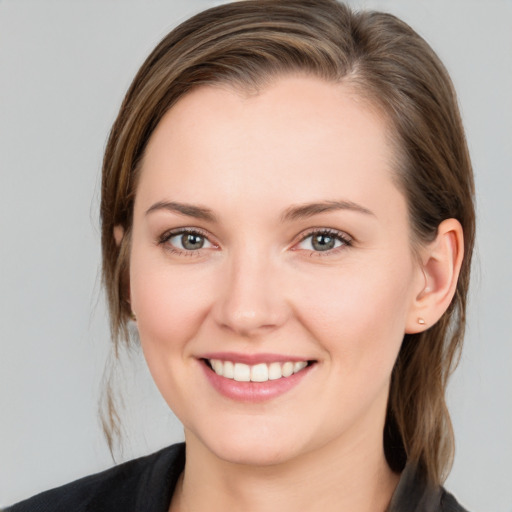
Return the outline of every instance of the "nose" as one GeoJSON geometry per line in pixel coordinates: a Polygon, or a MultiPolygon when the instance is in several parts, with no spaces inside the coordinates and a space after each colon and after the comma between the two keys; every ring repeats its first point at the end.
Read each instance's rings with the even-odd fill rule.
{"type": "Polygon", "coordinates": [[[282,275],[277,264],[269,257],[248,248],[242,252],[229,258],[226,262],[227,269],[223,274],[223,282],[213,310],[214,319],[221,328],[245,337],[254,337],[279,328],[286,320],[289,314],[289,307],[283,293],[282,280],[282,275]]]}

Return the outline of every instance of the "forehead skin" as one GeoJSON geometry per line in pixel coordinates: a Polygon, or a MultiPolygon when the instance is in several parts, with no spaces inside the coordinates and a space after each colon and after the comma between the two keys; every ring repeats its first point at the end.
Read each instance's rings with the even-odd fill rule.
{"type": "Polygon", "coordinates": [[[229,87],[212,86],[198,87],[185,96],[165,115],[153,134],[146,149],[136,199],[136,207],[149,207],[151,202],[170,194],[181,201],[197,204],[209,203],[209,207],[221,206],[224,213],[239,216],[245,211],[249,217],[253,207],[277,197],[284,206],[287,195],[292,203],[331,199],[336,200],[340,196],[371,208],[382,222],[398,213],[407,216],[405,199],[394,184],[394,153],[388,134],[388,124],[382,115],[346,85],[328,83],[317,78],[292,76],[281,78],[255,95],[249,95],[229,87]],[[396,199],[391,202],[386,190],[396,199]]]}

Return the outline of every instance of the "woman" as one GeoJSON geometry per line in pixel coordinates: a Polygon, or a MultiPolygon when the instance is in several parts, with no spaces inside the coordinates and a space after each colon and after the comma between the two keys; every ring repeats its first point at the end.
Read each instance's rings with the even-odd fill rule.
{"type": "MultiPolygon", "coordinates": [[[[354,12],[332,0],[259,0],[223,5],[195,16],[170,33],[149,56],[130,87],[110,136],[104,159],[101,208],[104,281],[107,288],[115,348],[128,339],[128,322],[135,321],[148,367],[165,400],[184,425],[186,442],[30,499],[8,510],[256,510],[445,511],[464,510],[441,486],[453,454],[452,433],[444,396],[448,377],[462,340],[474,229],[473,184],[471,167],[453,88],[444,68],[428,45],[404,23],[387,14],[354,12]]],[[[111,440],[118,426],[112,407],[104,420],[111,440]]]]}

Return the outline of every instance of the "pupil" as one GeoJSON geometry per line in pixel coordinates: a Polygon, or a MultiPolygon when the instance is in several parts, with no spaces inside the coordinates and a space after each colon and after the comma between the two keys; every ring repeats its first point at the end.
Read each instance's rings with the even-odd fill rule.
{"type": "Polygon", "coordinates": [[[319,234],[313,238],[312,243],[315,250],[320,251],[325,251],[334,248],[335,243],[335,239],[328,235],[319,234]]]}
{"type": "Polygon", "coordinates": [[[182,236],[182,244],[185,249],[190,249],[190,250],[202,248],[204,244],[204,240],[201,236],[194,234],[186,234],[182,236]]]}

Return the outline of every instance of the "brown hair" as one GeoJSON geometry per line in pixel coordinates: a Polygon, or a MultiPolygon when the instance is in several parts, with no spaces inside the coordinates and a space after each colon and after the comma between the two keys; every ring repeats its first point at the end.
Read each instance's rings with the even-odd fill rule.
{"type": "MultiPolygon", "coordinates": [[[[420,465],[431,482],[441,482],[449,469],[453,455],[453,434],[445,400],[447,380],[457,361],[465,329],[465,316],[475,225],[472,170],[455,94],[446,70],[430,46],[406,24],[390,14],[375,12],[353,12],[346,6],[333,0],[246,0],[209,9],[184,22],[163,39],[143,64],[127,93],[111,132],[104,156],[101,203],[103,275],[110,311],[112,337],[116,354],[121,341],[129,342],[127,326],[131,311],[127,299],[130,235],[139,164],[151,134],[165,113],[186,93],[199,85],[225,83],[256,92],[269,81],[287,73],[306,73],[334,83],[346,82],[387,116],[397,154],[396,178],[408,201],[413,241],[419,243],[433,240],[440,222],[448,218],[458,219],[463,226],[465,255],[453,302],[439,321],[425,332],[405,336],[392,376],[384,438],[384,445],[389,465],[398,472],[408,460],[420,465]],[[112,233],[116,225],[124,227],[124,238],[118,247],[112,233]]],[[[120,424],[108,388],[104,424],[110,443],[120,424]]]]}

